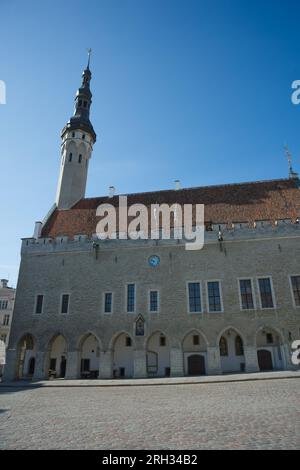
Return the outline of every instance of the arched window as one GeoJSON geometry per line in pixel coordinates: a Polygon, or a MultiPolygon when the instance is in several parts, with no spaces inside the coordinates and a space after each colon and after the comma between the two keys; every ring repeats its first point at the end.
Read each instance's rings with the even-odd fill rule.
{"type": "Polygon", "coordinates": [[[79,163],[83,162],[82,161],[82,156],[80,153],[78,160],[79,163]]]}
{"type": "Polygon", "coordinates": [[[69,156],[69,162],[73,161],[72,160],[72,153],[70,153],[69,156]]]}
{"type": "Polygon", "coordinates": [[[228,346],[226,338],[222,336],[220,340],[219,346],[220,350],[220,356],[228,356],[228,346]]]}
{"type": "Polygon", "coordinates": [[[144,336],[144,319],[140,315],[136,321],[135,326],[135,332],[136,336],[144,336]]]}
{"type": "Polygon", "coordinates": [[[244,354],[243,346],[243,342],[240,336],[236,336],[235,341],[235,352],[236,356],[243,356],[244,354]]]}

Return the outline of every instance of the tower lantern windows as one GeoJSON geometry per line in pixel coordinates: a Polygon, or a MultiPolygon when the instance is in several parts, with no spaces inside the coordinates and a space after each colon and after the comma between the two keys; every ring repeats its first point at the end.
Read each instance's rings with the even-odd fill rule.
{"type": "Polygon", "coordinates": [[[85,137],[85,134],[82,134],[82,138],[84,141],[85,137]]]}
{"type": "Polygon", "coordinates": [[[78,102],[78,106],[81,107],[82,106],[82,102],[81,98],[78,102]]]}
{"type": "Polygon", "coordinates": [[[82,161],[82,154],[79,154],[78,162],[81,163],[82,161]]]}
{"type": "Polygon", "coordinates": [[[87,101],[84,101],[83,104],[84,108],[88,107],[87,106],[87,101]]]}
{"type": "Polygon", "coordinates": [[[72,160],[72,153],[70,153],[69,156],[69,162],[73,161],[72,160]]]}

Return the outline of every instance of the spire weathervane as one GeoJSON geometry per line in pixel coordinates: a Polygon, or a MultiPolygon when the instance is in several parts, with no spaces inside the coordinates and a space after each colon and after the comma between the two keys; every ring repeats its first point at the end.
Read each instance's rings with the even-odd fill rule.
{"type": "Polygon", "coordinates": [[[288,161],[289,171],[289,178],[299,181],[299,178],[298,173],[293,170],[292,165],[292,156],[287,145],[284,146],[284,147],[286,155],[288,161]]]}
{"type": "Polygon", "coordinates": [[[287,145],[284,146],[284,147],[287,159],[288,160],[289,172],[290,176],[293,172],[292,165],[292,158],[291,154],[287,145]]]}
{"type": "Polygon", "coordinates": [[[87,69],[89,69],[90,61],[92,50],[93,49],[89,48],[87,49],[88,55],[88,60],[87,69]]]}

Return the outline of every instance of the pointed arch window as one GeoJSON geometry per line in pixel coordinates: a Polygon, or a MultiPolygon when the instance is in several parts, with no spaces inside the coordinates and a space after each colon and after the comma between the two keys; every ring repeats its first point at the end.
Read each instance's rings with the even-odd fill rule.
{"type": "Polygon", "coordinates": [[[70,153],[69,156],[69,162],[73,161],[72,160],[72,153],[70,153]]]}
{"type": "Polygon", "coordinates": [[[219,346],[220,350],[220,356],[228,356],[228,346],[226,338],[223,335],[220,340],[219,346]]]}
{"type": "Polygon", "coordinates": [[[243,356],[244,354],[243,342],[240,336],[238,334],[235,339],[235,352],[236,356],[243,356]]]}
{"type": "Polygon", "coordinates": [[[145,324],[144,320],[142,316],[139,316],[136,321],[135,324],[135,335],[138,336],[144,336],[145,332],[145,329],[144,324],[145,324]]]}

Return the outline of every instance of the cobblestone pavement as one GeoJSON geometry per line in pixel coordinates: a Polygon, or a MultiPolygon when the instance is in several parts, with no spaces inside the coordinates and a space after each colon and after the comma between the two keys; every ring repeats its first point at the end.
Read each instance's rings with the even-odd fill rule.
{"type": "Polygon", "coordinates": [[[294,378],[300,378],[300,370],[294,371],[289,370],[285,371],[274,371],[266,372],[244,373],[213,375],[174,377],[144,378],[101,379],[66,379],[44,380],[38,381],[30,380],[26,381],[0,382],[0,388],[10,386],[13,388],[22,387],[33,387],[37,386],[50,387],[72,387],[77,386],[87,387],[91,386],[104,387],[118,386],[155,385],[162,385],[208,383],[233,382],[273,379],[294,378]]]}
{"type": "Polygon", "coordinates": [[[300,449],[300,379],[279,379],[271,380],[213,384],[194,384],[138,387],[140,386],[93,388],[71,387],[24,389],[0,388],[0,449],[261,449],[300,449]]]}

